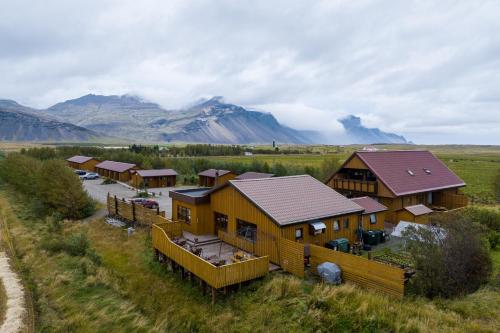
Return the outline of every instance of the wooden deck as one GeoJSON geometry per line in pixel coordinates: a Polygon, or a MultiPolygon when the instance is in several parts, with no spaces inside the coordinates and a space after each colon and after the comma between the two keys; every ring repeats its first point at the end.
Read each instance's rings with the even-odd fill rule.
{"type": "MultiPolygon", "coordinates": [[[[152,239],[154,249],[165,256],[188,272],[202,280],[212,288],[219,289],[264,276],[268,273],[269,267],[269,260],[268,256],[258,257],[250,257],[246,258],[242,261],[217,266],[206,260],[200,256],[177,244],[173,241],[174,237],[178,237],[182,236],[182,227],[181,223],[173,222],[167,222],[152,225],[152,239]]],[[[216,246],[211,250],[216,252],[220,249],[222,254],[222,248],[217,248],[217,244],[212,244],[216,246]]],[[[228,257],[227,248],[225,248],[225,256],[228,257]]]]}

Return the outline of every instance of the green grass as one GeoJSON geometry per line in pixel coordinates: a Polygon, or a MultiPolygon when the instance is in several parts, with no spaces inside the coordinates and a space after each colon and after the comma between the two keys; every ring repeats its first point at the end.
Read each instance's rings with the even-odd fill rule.
{"type": "MultiPolygon", "coordinates": [[[[25,270],[32,280],[38,314],[38,331],[105,332],[300,332],[350,331],[365,332],[429,332],[494,332],[500,330],[500,294],[495,281],[474,294],[459,299],[429,301],[419,298],[394,299],[377,293],[362,290],[351,285],[336,287],[313,283],[289,275],[277,273],[251,283],[238,292],[219,297],[215,305],[211,306],[209,296],[203,296],[199,288],[180,278],[152,259],[151,245],[148,230],[138,229],[131,238],[127,238],[125,230],[112,227],[97,219],[87,223],[65,222],[61,232],[66,236],[74,232],[85,232],[88,236],[91,246],[102,257],[102,265],[96,265],[86,257],[71,256],[64,252],[52,253],[46,251],[39,245],[42,238],[56,235],[41,220],[36,220],[23,204],[22,200],[3,190],[0,194],[1,215],[8,219],[17,250],[25,270]]],[[[494,252],[495,268],[498,275],[499,257],[498,252],[494,252]]]]}
{"type": "Polygon", "coordinates": [[[6,291],[3,282],[0,279],[0,327],[5,319],[6,309],[7,302],[6,293],[6,291]]]}

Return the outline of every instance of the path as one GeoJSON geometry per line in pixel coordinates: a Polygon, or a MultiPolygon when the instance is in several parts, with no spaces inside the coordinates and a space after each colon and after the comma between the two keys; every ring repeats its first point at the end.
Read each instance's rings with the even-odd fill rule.
{"type": "Polygon", "coordinates": [[[0,278],[5,288],[7,300],[5,318],[0,328],[0,332],[5,333],[11,333],[20,332],[24,325],[23,320],[25,313],[24,291],[19,279],[18,279],[17,275],[11,268],[8,257],[4,252],[0,252],[0,278]]]}

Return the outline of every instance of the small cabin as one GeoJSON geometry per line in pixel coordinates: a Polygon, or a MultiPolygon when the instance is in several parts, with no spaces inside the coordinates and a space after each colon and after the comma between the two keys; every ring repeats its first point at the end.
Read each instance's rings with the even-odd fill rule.
{"type": "Polygon", "coordinates": [[[132,174],[139,168],[135,164],[120,162],[106,160],[100,163],[95,166],[95,172],[104,177],[116,180],[116,181],[127,182],[131,180],[132,174]]]}
{"type": "Polygon", "coordinates": [[[238,180],[255,179],[268,178],[274,177],[274,174],[268,173],[253,172],[249,171],[251,172],[246,172],[235,177],[235,178],[233,179],[238,180]]]}
{"type": "Polygon", "coordinates": [[[156,169],[152,170],[138,170],[132,174],[132,178],[131,181],[133,186],[137,188],[144,188],[142,187],[151,188],[174,187],[176,183],[177,172],[172,169],[156,169]]]}
{"type": "Polygon", "coordinates": [[[367,196],[363,197],[353,198],[351,200],[362,207],[364,210],[361,216],[361,226],[363,230],[384,230],[385,214],[388,208],[380,203],[378,201],[367,196]]]}
{"type": "Polygon", "coordinates": [[[198,173],[199,182],[197,183],[201,187],[212,187],[223,184],[230,180],[235,178],[236,176],[232,171],[224,170],[213,169],[209,169],[198,173]]]}
{"type": "Polygon", "coordinates": [[[68,166],[74,169],[94,172],[95,170],[96,165],[100,163],[100,161],[92,157],[85,156],[81,156],[77,155],[67,159],[68,166]]]}

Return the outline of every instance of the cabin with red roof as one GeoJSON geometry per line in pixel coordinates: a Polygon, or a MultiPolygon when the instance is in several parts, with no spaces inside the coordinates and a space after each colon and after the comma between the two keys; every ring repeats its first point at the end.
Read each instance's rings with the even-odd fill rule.
{"type": "Polygon", "coordinates": [[[66,160],[68,164],[69,167],[79,170],[83,170],[95,172],[95,167],[100,161],[92,157],[85,156],[81,156],[77,155],[69,158],[66,160]]]}
{"type": "Polygon", "coordinates": [[[227,170],[211,169],[207,169],[197,174],[199,179],[198,184],[201,187],[211,187],[223,184],[230,180],[235,178],[236,174],[231,171],[227,170]]]}
{"type": "Polygon", "coordinates": [[[353,153],[335,173],[327,180],[326,184],[338,191],[351,198],[367,196],[375,198],[388,209],[385,217],[387,222],[396,223],[400,221],[410,219],[410,222],[426,223],[429,213],[435,210],[441,211],[459,208],[467,205],[468,199],[460,191],[466,184],[442,162],[429,151],[413,151],[360,151],[353,153]]]}
{"type": "Polygon", "coordinates": [[[119,162],[106,160],[100,163],[95,166],[95,172],[102,176],[122,182],[126,182],[130,181],[132,174],[139,168],[135,164],[129,163],[119,162]]]}
{"type": "Polygon", "coordinates": [[[170,187],[174,187],[176,183],[177,172],[172,169],[153,169],[151,170],[138,170],[132,174],[131,178],[131,182],[134,187],[139,188],[153,188],[170,187]]]}

